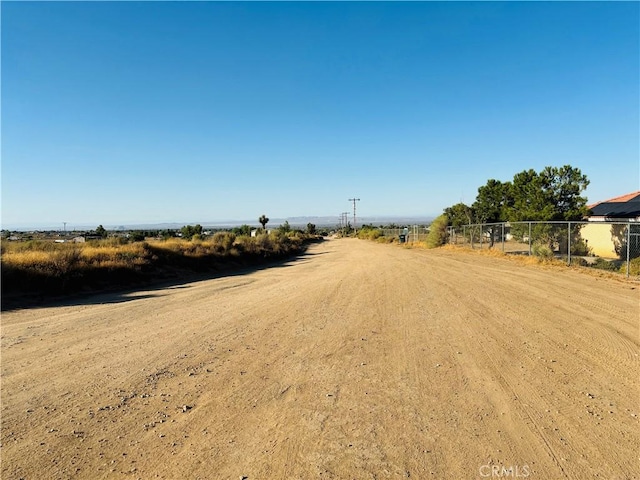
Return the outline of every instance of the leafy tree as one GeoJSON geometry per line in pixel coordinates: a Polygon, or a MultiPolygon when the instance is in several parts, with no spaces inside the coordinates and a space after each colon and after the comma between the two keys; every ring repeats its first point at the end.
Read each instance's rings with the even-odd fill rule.
{"type": "Polygon", "coordinates": [[[195,226],[187,225],[182,227],[180,231],[182,235],[183,238],[188,239],[192,239],[197,234],[199,238],[202,234],[203,228],[201,225],[197,224],[195,226]]]}
{"type": "Polygon", "coordinates": [[[249,236],[251,233],[252,228],[248,225],[244,224],[239,227],[235,227],[232,229],[232,233],[236,235],[249,236]]]}
{"type": "Polygon", "coordinates": [[[278,231],[282,233],[287,233],[291,231],[291,228],[288,221],[285,221],[283,224],[278,227],[278,231]]]}
{"type": "Polygon", "coordinates": [[[510,187],[509,195],[512,202],[507,208],[507,219],[511,221],[576,221],[581,220],[588,214],[587,199],[581,196],[589,184],[589,180],[579,169],[566,165],[562,167],[545,167],[539,174],[531,169],[516,174],[510,187]]]}
{"type": "MultiPolygon", "coordinates": [[[[539,173],[531,169],[523,171],[514,175],[513,181],[504,183],[492,179],[478,189],[478,195],[472,207],[477,223],[493,223],[507,221],[577,221],[582,219],[588,214],[587,199],[581,195],[589,184],[589,180],[579,169],[566,165],[562,167],[546,167],[539,173]]],[[[551,246],[555,243],[566,244],[566,239],[562,239],[549,224],[535,226],[531,234],[538,238],[543,238],[551,246]]],[[[525,233],[523,225],[512,226],[511,234],[522,237],[525,233]]],[[[454,207],[444,210],[451,218],[457,218],[458,213],[454,207]]],[[[575,231],[570,232],[576,243],[579,238],[579,226],[576,224],[575,231]]],[[[494,241],[494,227],[490,227],[491,247],[494,241]]]]}
{"type": "Polygon", "coordinates": [[[146,232],[136,230],[129,233],[129,239],[134,242],[143,241],[144,241],[146,232]]]}
{"type": "Polygon", "coordinates": [[[525,221],[548,220],[552,213],[553,205],[550,204],[543,191],[541,176],[532,169],[515,174],[512,182],[509,186],[509,195],[512,200],[505,213],[506,219],[510,221],[525,221]]]}
{"type": "Polygon", "coordinates": [[[95,231],[96,235],[102,238],[106,238],[108,234],[107,233],[106,229],[101,225],[99,225],[96,229],[95,231]]]}
{"type": "Polygon", "coordinates": [[[475,213],[477,221],[481,223],[493,223],[505,220],[505,208],[508,204],[508,200],[507,195],[510,189],[510,182],[503,183],[494,179],[489,179],[486,185],[479,187],[477,196],[472,208],[475,213]]]}
{"type": "Polygon", "coordinates": [[[555,220],[576,221],[581,220],[588,214],[587,199],[581,195],[590,183],[585,174],[584,176],[579,169],[566,165],[562,167],[546,167],[540,174],[544,194],[549,204],[554,205],[552,216],[549,220],[555,220]]]}
{"type": "Polygon", "coordinates": [[[316,232],[316,225],[312,223],[308,223],[306,227],[306,233],[308,233],[310,235],[314,235],[316,232]]]}
{"type": "Polygon", "coordinates": [[[267,218],[264,214],[260,216],[258,220],[261,225],[262,225],[263,230],[266,229],[266,225],[269,221],[269,220],[268,216],[267,218]]]}
{"type": "Polygon", "coordinates": [[[468,225],[473,223],[474,212],[472,208],[468,206],[463,203],[459,203],[451,207],[445,208],[444,212],[448,218],[448,224],[458,230],[464,225],[468,225]]]}
{"type": "MultiPolygon", "coordinates": [[[[511,202],[509,196],[511,185],[509,182],[503,183],[494,179],[490,179],[486,184],[478,189],[478,194],[472,208],[475,213],[478,223],[494,223],[501,222],[506,220],[506,212],[511,202]]],[[[494,246],[495,230],[495,225],[489,227],[490,231],[490,248],[494,246]]]]}

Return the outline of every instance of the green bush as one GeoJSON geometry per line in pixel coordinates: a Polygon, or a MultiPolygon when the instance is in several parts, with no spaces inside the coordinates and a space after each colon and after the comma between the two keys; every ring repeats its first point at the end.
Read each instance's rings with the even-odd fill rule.
{"type": "Polygon", "coordinates": [[[591,249],[588,245],[583,239],[581,239],[572,242],[571,247],[572,255],[583,256],[587,256],[591,254],[591,249]]]}
{"type": "Polygon", "coordinates": [[[448,222],[448,216],[444,214],[434,219],[430,226],[428,236],[427,234],[426,244],[428,248],[435,248],[444,245],[447,241],[448,236],[447,232],[448,222]]]}
{"type": "Polygon", "coordinates": [[[597,258],[591,265],[591,267],[608,271],[618,271],[617,263],[613,261],[609,261],[602,258],[597,258]]]}
{"type": "Polygon", "coordinates": [[[365,225],[357,232],[357,237],[360,239],[375,240],[382,236],[383,232],[379,229],[371,226],[365,225]]]}
{"type": "MultiPolygon", "coordinates": [[[[629,275],[640,276],[640,257],[637,257],[630,260],[629,265],[629,275]]],[[[627,266],[626,262],[621,266],[619,271],[624,274],[627,274],[627,266]]]]}
{"type": "Polygon", "coordinates": [[[550,259],[554,257],[554,253],[550,246],[546,243],[535,243],[532,247],[532,253],[536,256],[545,259],[550,259]]]}

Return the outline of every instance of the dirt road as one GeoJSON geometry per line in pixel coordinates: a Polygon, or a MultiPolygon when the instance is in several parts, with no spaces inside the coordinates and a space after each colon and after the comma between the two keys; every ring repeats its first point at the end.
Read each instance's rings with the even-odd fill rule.
{"type": "Polygon", "coordinates": [[[128,294],[95,296],[73,305],[8,312],[2,315],[2,478],[281,479],[373,479],[394,478],[443,479],[522,478],[541,479],[640,479],[639,301],[638,284],[591,276],[570,271],[522,265],[505,259],[446,251],[411,250],[346,238],[313,246],[306,256],[282,266],[247,274],[128,294]]]}

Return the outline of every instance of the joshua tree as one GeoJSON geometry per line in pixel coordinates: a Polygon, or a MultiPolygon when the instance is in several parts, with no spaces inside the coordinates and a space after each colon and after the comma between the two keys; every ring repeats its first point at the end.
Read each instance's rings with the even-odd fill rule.
{"type": "Polygon", "coordinates": [[[264,214],[260,216],[258,220],[259,222],[262,226],[263,230],[266,228],[266,224],[269,222],[269,218],[267,217],[264,214]]]}

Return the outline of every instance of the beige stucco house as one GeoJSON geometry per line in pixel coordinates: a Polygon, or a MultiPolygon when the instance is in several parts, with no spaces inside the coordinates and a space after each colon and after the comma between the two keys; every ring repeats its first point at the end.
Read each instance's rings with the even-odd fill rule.
{"type": "Polygon", "coordinates": [[[632,222],[640,229],[640,190],[605,201],[596,203],[589,206],[591,213],[588,219],[589,223],[583,226],[581,230],[581,235],[594,255],[605,258],[619,258],[621,254],[621,246],[626,244],[627,223],[632,222]]]}

